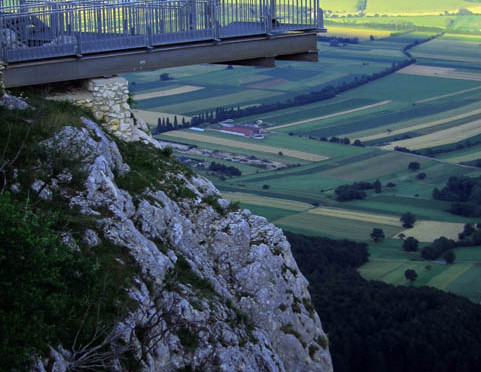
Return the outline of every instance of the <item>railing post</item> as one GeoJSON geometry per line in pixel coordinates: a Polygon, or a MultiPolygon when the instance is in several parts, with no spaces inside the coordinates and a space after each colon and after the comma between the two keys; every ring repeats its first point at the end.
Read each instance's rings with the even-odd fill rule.
{"type": "Polygon", "coordinates": [[[273,21],[272,10],[272,4],[273,0],[265,0],[265,17],[264,15],[266,26],[266,33],[269,34],[272,32],[272,25],[273,21]]]}
{"type": "Polygon", "coordinates": [[[211,5],[211,15],[213,30],[213,39],[216,40],[220,40],[220,30],[219,13],[217,5],[218,1],[219,0],[212,0],[210,1],[211,5]]]}
{"type": "Polygon", "coordinates": [[[82,43],[81,32],[78,32],[76,35],[77,49],[76,53],[78,57],[82,56],[82,43]]]}
{"type": "Polygon", "coordinates": [[[145,9],[145,13],[144,11],[145,16],[146,32],[146,44],[147,48],[152,48],[153,43],[152,26],[152,19],[150,9],[150,5],[147,1],[144,3],[145,9]]]}

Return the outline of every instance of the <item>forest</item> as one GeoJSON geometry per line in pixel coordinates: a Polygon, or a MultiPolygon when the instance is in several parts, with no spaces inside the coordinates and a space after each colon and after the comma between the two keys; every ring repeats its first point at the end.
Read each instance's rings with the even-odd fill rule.
{"type": "Polygon", "coordinates": [[[464,298],[429,287],[394,286],[377,281],[366,281],[355,269],[368,260],[367,244],[346,240],[338,241],[326,238],[305,236],[292,233],[286,233],[299,268],[309,281],[313,303],[323,321],[323,327],[329,336],[330,348],[335,372],[472,372],[481,370],[481,314],[479,306],[464,298]]]}

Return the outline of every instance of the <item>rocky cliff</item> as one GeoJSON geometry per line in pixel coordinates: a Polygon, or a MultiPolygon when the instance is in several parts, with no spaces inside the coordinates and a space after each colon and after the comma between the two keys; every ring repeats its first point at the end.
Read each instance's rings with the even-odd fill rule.
{"type": "MultiPolygon", "coordinates": [[[[59,197],[71,211],[88,217],[91,222],[81,232],[81,239],[67,228],[62,233],[64,243],[74,250],[92,249],[107,241],[114,249],[114,259],[121,265],[128,265],[126,255],[134,260],[133,280],[128,292],[128,312],[121,319],[117,319],[113,328],[80,347],[72,348],[62,345],[51,345],[49,357],[38,357],[34,371],[63,371],[101,368],[122,371],[137,369],[143,371],[332,371],[327,339],[310,299],[305,278],[299,271],[283,232],[263,218],[240,209],[223,198],[210,182],[196,175],[171,159],[168,150],[156,148],[152,143],[126,143],[105,132],[93,120],[83,117],[79,126],[67,124],[40,143],[50,156],[40,160],[56,170],[49,173],[49,177],[35,180],[30,189],[46,202],[59,197]],[[63,169],[55,162],[60,158],[69,158],[68,166],[63,169]],[[72,182],[77,176],[81,182],[72,182]]],[[[13,181],[9,188],[14,192],[19,188],[13,181]]]]}

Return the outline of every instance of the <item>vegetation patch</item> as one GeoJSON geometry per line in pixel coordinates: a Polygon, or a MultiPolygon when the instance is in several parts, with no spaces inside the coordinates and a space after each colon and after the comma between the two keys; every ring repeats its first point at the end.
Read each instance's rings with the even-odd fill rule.
{"type": "Polygon", "coordinates": [[[177,283],[182,283],[187,285],[191,285],[192,289],[197,291],[199,295],[205,298],[212,298],[218,295],[217,294],[214,288],[209,280],[202,278],[193,271],[191,266],[187,260],[182,256],[179,255],[173,269],[167,273],[165,280],[167,289],[171,290],[175,289],[177,283]]]}

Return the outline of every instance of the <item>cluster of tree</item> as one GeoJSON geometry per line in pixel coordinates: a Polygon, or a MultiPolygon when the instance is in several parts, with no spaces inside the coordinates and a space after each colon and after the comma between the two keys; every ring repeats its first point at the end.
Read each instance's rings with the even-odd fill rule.
{"type": "Polygon", "coordinates": [[[184,128],[188,128],[192,125],[186,121],[184,117],[182,117],[181,124],[179,124],[177,116],[174,116],[173,122],[171,122],[169,117],[165,118],[158,118],[157,125],[153,130],[152,133],[154,135],[173,130],[178,129],[184,128]]]}
{"type": "MultiPolygon", "coordinates": [[[[346,137],[344,138],[339,138],[334,136],[328,139],[327,137],[320,137],[320,141],[327,142],[342,144],[348,145],[352,143],[351,142],[350,139],[346,137]]],[[[357,142],[358,140],[360,144],[360,142],[358,139],[357,142]]]]}
{"type": "MultiPolygon", "coordinates": [[[[353,146],[364,147],[364,144],[358,139],[352,142],[349,138],[345,137],[343,138],[339,138],[334,136],[330,138],[324,136],[320,137],[309,135],[308,138],[314,140],[319,140],[323,142],[329,142],[348,145],[352,144],[353,146]]],[[[293,136],[296,134],[293,132],[288,132],[289,136],[293,136]]],[[[299,137],[302,137],[302,135],[298,134],[299,137]]]]}
{"type": "MultiPolygon", "coordinates": [[[[416,216],[410,212],[406,212],[400,217],[400,221],[401,221],[404,228],[412,228],[416,221],[416,216]]],[[[373,229],[370,235],[371,238],[376,244],[385,238],[385,234],[381,228],[373,228],[373,229]]],[[[412,238],[407,238],[404,242],[403,248],[407,251],[416,251],[418,243],[416,239],[416,245],[414,250],[410,243],[412,238]]],[[[400,238],[405,238],[404,234],[400,234],[400,238]]]]}
{"type": "Polygon", "coordinates": [[[458,238],[457,247],[481,246],[481,222],[475,225],[471,224],[465,224],[463,232],[459,233],[458,238]]]}
{"type": "Polygon", "coordinates": [[[431,260],[437,259],[441,257],[445,259],[449,263],[453,263],[456,257],[454,249],[458,247],[468,247],[481,245],[481,224],[465,224],[463,231],[458,236],[458,241],[441,237],[433,241],[433,243],[422,250],[421,254],[424,259],[431,260]]]}
{"type": "Polygon", "coordinates": [[[470,217],[476,217],[481,216],[481,177],[473,178],[465,176],[460,177],[450,177],[445,187],[440,190],[435,188],[432,195],[434,199],[448,201],[452,202],[450,209],[450,212],[454,214],[470,217]]]}
{"type": "Polygon", "coordinates": [[[357,37],[343,37],[317,35],[317,41],[322,42],[328,42],[330,43],[334,41],[337,41],[337,43],[346,44],[359,44],[359,38],[357,37]]]}
{"type": "Polygon", "coordinates": [[[224,175],[232,177],[235,176],[241,176],[242,172],[237,168],[233,166],[227,166],[223,164],[219,163],[217,163],[213,161],[214,162],[211,162],[209,166],[209,170],[215,172],[220,173],[224,175]]]}
{"type": "Polygon", "coordinates": [[[346,240],[336,241],[324,238],[309,237],[286,233],[296,260],[300,269],[310,282],[310,291],[314,306],[322,318],[324,330],[329,334],[330,351],[336,372],[424,372],[428,371],[445,372],[471,372],[481,370],[481,313],[478,306],[464,298],[429,287],[392,286],[378,281],[368,281],[362,278],[355,269],[368,259],[365,245],[346,240]]]}
{"type": "Polygon", "coordinates": [[[456,246],[456,242],[453,240],[445,237],[441,237],[434,240],[430,245],[423,248],[421,252],[422,257],[427,260],[435,260],[440,258],[444,258],[448,263],[452,263],[455,259],[455,255],[453,250],[456,246]]]}
{"type": "Polygon", "coordinates": [[[364,190],[370,190],[374,189],[375,193],[382,193],[382,186],[380,181],[376,180],[375,182],[359,182],[349,185],[348,184],[339,186],[335,188],[336,199],[341,202],[345,201],[354,200],[364,199],[367,195],[364,190]]]}
{"type": "Polygon", "coordinates": [[[299,95],[296,96],[283,102],[278,101],[273,103],[263,103],[259,105],[250,106],[241,108],[240,106],[227,108],[225,107],[217,107],[216,109],[205,112],[193,117],[191,122],[193,126],[206,122],[213,123],[225,120],[257,115],[286,108],[295,107],[321,101],[332,98],[339,94],[389,75],[416,62],[412,59],[408,59],[403,61],[394,62],[391,67],[385,69],[385,70],[367,75],[357,76],[350,82],[345,81],[335,86],[330,85],[325,87],[321,90],[299,95]]]}

